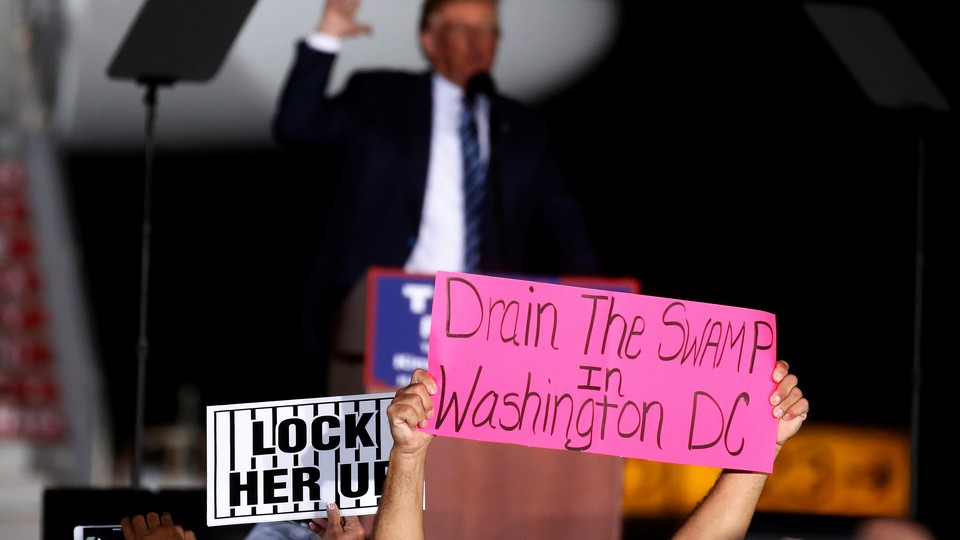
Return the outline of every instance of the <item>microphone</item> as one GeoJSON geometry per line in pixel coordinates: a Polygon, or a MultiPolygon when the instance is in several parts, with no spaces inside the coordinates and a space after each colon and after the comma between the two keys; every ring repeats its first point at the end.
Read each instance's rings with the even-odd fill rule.
{"type": "Polygon", "coordinates": [[[496,92],[495,84],[489,73],[485,72],[479,72],[471,77],[468,81],[465,90],[466,98],[469,103],[474,103],[477,95],[485,95],[491,101],[496,92]]]}
{"type": "Polygon", "coordinates": [[[486,96],[490,107],[489,112],[490,137],[492,142],[496,141],[500,135],[509,131],[511,127],[504,121],[502,121],[496,97],[496,86],[491,76],[488,72],[480,72],[470,77],[468,81],[465,90],[466,101],[468,105],[472,107],[475,103],[477,95],[482,95],[486,96]]]}

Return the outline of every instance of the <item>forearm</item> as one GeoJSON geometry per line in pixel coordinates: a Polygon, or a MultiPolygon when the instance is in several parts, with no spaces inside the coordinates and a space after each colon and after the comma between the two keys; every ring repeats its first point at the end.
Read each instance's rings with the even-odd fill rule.
{"type": "Polygon", "coordinates": [[[421,452],[406,455],[392,450],[379,511],[375,518],[372,537],[376,540],[419,540],[424,538],[423,519],[423,502],[425,474],[426,448],[421,452]]]}
{"type": "Polygon", "coordinates": [[[329,80],[336,55],[315,50],[304,42],[297,45],[297,55],[282,88],[276,112],[272,122],[272,133],[275,141],[284,146],[294,146],[324,142],[329,136],[328,107],[330,100],[326,94],[329,80]]]}
{"type": "Polygon", "coordinates": [[[689,539],[701,540],[706,539],[729,540],[745,538],[767,479],[768,474],[742,471],[725,470],[707,495],[694,510],[674,536],[674,540],[689,539]]]}

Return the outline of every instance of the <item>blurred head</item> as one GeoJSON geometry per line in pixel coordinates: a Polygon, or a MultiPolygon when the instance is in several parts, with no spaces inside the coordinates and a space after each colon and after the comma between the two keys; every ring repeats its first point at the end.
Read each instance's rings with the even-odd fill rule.
{"type": "Polygon", "coordinates": [[[856,526],[853,535],[854,540],[934,540],[934,535],[926,526],[918,522],[897,518],[878,518],[866,518],[856,526]]]}
{"type": "Polygon", "coordinates": [[[500,35],[497,0],[425,0],[420,18],[420,40],[422,49],[433,69],[460,87],[465,87],[467,81],[476,73],[492,71],[500,35]]]}

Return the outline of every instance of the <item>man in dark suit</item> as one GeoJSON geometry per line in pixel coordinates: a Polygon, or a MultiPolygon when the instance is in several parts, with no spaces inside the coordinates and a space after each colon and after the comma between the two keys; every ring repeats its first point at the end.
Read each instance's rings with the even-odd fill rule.
{"type": "Polygon", "coordinates": [[[312,395],[325,386],[326,362],[338,311],[346,296],[372,266],[403,268],[410,272],[475,271],[465,266],[464,176],[457,125],[466,92],[473,96],[472,80],[487,81],[471,102],[480,136],[480,153],[486,164],[485,196],[482,211],[480,272],[552,275],[599,275],[601,270],[577,201],[569,195],[550,148],[548,127],[530,108],[496,92],[489,78],[500,36],[497,0],[424,0],[420,23],[420,45],[431,69],[418,73],[395,70],[373,70],[354,73],[341,93],[329,96],[327,88],[334,62],[344,39],[371,31],[355,17],[360,0],[328,0],[314,33],[298,44],[295,59],[282,92],[273,127],[274,139],[284,147],[318,153],[317,176],[331,183],[332,191],[325,228],[305,296],[304,345],[315,373],[312,395]]]}

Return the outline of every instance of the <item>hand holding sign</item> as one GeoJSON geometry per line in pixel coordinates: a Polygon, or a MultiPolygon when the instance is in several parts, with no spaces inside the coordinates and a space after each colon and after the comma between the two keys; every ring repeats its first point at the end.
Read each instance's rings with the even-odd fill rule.
{"type": "Polygon", "coordinates": [[[433,415],[433,407],[431,395],[436,393],[437,387],[433,377],[421,369],[416,369],[412,375],[410,384],[398,390],[387,411],[393,443],[379,511],[375,519],[373,536],[379,540],[409,540],[424,538],[423,529],[424,490],[427,449],[434,436],[422,430],[433,415]]]}
{"type": "Polygon", "coordinates": [[[437,392],[436,382],[430,374],[417,368],[413,374],[410,384],[398,390],[387,411],[390,422],[390,428],[394,443],[393,451],[400,454],[420,454],[425,452],[434,435],[421,431],[433,416],[433,402],[431,396],[437,392]]]}
{"type": "Polygon", "coordinates": [[[144,514],[137,514],[132,517],[127,516],[122,518],[120,524],[122,533],[125,540],[197,540],[194,531],[186,530],[181,526],[175,523],[170,513],[165,512],[161,514],[154,512],[148,512],[144,514]]]}
{"type": "Polygon", "coordinates": [[[774,407],[773,416],[779,419],[777,434],[777,450],[778,454],[784,444],[798,432],[802,424],[806,420],[809,409],[809,403],[798,386],[798,379],[796,375],[788,373],[789,365],[785,360],[778,360],[773,375],[773,380],[779,384],[770,398],[770,402],[774,407]]]}
{"type": "MultiPolygon", "coordinates": [[[[698,505],[673,536],[672,540],[699,540],[705,538],[744,538],[748,530],[768,477],[765,473],[739,471],[726,469],[719,477],[707,495],[698,505]]],[[[778,359],[773,372],[773,380],[778,383],[768,402],[773,406],[772,415],[778,419],[778,429],[776,451],[777,455],[784,444],[797,433],[808,413],[809,404],[797,385],[797,375],[789,374],[787,362],[778,359]]]]}
{"type": "Polygon", "coordinates": [[[365,530],[358,516],[341,516],[340,510],[335,503],[327,503],[327,518],[314,518],[307,524],[310,530],[325,540],[363,540],[365,537],[365,530]]]}

